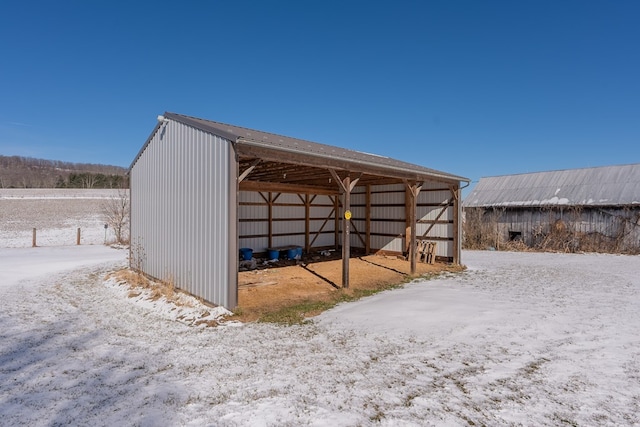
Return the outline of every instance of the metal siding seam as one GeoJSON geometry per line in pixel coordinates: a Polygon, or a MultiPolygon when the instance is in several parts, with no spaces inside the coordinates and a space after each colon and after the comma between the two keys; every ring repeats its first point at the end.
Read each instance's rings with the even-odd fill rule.
{"type": "MultiPolygon", "coordinates": [[[[168,155],[167,167],[169,182],[167,185],[167,194],[169,197],[168,206],[166,206],[167,214],[170,219],[169,221],[177,225],[167,228],[167,234],[169,239],[167,247],[167,257],[173,260],[177,260],[179,251],[177,234],[181,232],[176,222],[179,215],[179,204],[176,199],[178,192],[179,181],[178,176],[180,167],[179,162],[179,144],[177,140],[173,139],[171,140],[167,151],[168,155]]],[[[178,280],[176,266],[170,266],[171,270],[171,274],[175,276],[173,280],[178,280]]]]}
{"type": "Polygon", "coordinates": [[[183,232],[178,235],[180,251],[179,256],[179,268],[180,282],[189,289],[186,285],[187,259],[187,249],[188,239],[190,235],[192,225],[188,222],[189,200],[187,197],[188,186],[187,181],[187,171],[189,167],[189,159],[192,131],[187,129],[183,124],[181,132],[183,136],[179,138],[180,144],[180,156],[181,160],[180,165],[180,190],[178,194],[180,216],[178,220],[183,232]]]}
{"type": "Polygon", "coordinates": [[[224,288],[225,284],[223,281],[224,276],[222,271],[225,267],[223,260],[228,258],[222,256],[228,246],[223,237],[223,225],[225,220],[222,214],[223,200],[225,196],[222,190],[223,186],[223,182],[222,178],[224,171],[221,167],[222,147],[217,137],[214,137],[214,141],[213,145],[215,150],[213,169],[214,167],[215,175],[212,184],[213,195],[212,193],[213,207],[215,212],[213,220],[215,225],[214,248],[215,277],[213,279],[213,287],[211,290],[212,297],[220,304],[227,306],[228,302],[227,293],[224,288]]]}
{"type": "Polygon", "coordinates": [[[190,220],[192,225],[191,236],[189,243],[189,253],[188,257],[189,265],[189,281],[192,288],[198,292],[203,291],[198,280],[198,272],[200,267],[198,263],[197,252],[199,241],[199,235],[201,232],[199,220],[199,201],[197,195],[197,191],[198,177],[200,169],[198,156],[201,136],[199,132],[194,135],[197,137],[192,146],[191,155],[191,167],[189,171],[189,190],[187,196],[190,200],[192,204],[192,208],[190,212],[190,220]]]}
{"type": "Polygon", "coordinates": [[[208,291],[212,287],[210,263],[210,253],[209,249],[210,241],[210,234],[211,220],[212,216],[210,211],[211,209],[210,199],[207,195],[207,191],[206,190],[209,185],[211,174],[211,168],[206,166],[210,164],[211,144],[205,144],[204,148],[203,159],[204,168],[203,173],[203,184],[201,188],[201,195],[203,206],[203,219],[202,217],[203,237],[201,258],[201,262],[203,266],[202,279],[203,285],[208,291]]]}
{"type": "Polygon", "coordinates": [[[202,211],[203,207],[200,195],[200,189],[203,179],[203,169],[202,164],[204,160],[202,153],[202,148],[207,142],[202,133],[198,133],[199,138],[197,143],[194,147],[194,163],[191,177],[192,181],[190,196],[194,201],[193,222],[194,220],[193,240],[191,257],[192,273],[192,280],[196,289],[202,294],[206,294],[208,290],[204,285],[201,279],[201,275],[204,265],[201,261],[201,251],[202,233],[204,232],[202,220],[202,211]]]}

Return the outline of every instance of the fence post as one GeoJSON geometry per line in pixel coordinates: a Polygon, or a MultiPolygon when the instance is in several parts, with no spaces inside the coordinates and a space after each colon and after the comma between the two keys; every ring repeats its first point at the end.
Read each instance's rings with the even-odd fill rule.
{"type": "Polygon", "coordinates": [[[76,244],[78,245],[82,244],[80,243],[81,241],[81,228],[77,228],[77,237],[76,244]]]}
{"type": "Polygon", "coordinates": [[[32,235],[32,247],[36,247],[36,228],[33,228],[32,235]]]}

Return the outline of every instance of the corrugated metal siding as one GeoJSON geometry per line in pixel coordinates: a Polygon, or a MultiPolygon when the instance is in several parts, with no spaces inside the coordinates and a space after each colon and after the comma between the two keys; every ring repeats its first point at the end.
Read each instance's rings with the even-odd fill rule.
{"type": "MultiPolygon", "coordinates": [[[[239,211],[239,236],[240,246],[251,248],[257,253],[265,252],[268,247],[272,247],[293,245],[305,247],[306,223],[306,212],[305,205],[306,195],[293,193],[241,191],[239,197],[240,202],[239,211]],[[267,201],[272,200],[271,214],[273,221],[271,225],[272,240],[269,245],[269,205],[267,201]]],[[[329,246],[335,246],[335,224],[333,210],[334,203],[330,196],[319,195],[312,198],[309,208],[309,241],[311,249],[329,246]],[[316,236],[322,227],[321,235],[316,236]]]]}
{"type": "Polygon", "coordinates": [[[239,241],[239,247],[244,248],[251,248],[257,252],[268,246],[268,238],[269,226],[268,217],[268,206],[262,196],[257,192],[240,191],[238,195],[239,241]]]}
{"type": "Polygon", "coordinates": [[[155,133],[132,167],[131,172],[131,227],[132,254],[140,260],[140,266],[145,273],[162,280],[172,281],[177,287],[213,303],[232,308],[237,304],[235,292],[236,268],[230,270],[229,251],[237,248],[235,232],[235,190],[233,152],[229,141],[174,121],[170,121],[155,133]]]}
{"type": "Polygon", "coordinates": [[[311,248],[321,248],[331,246],[336,246],[335,221],[334,202],[334,198],[326,195],[318,195],[313,200],[310,206],[310,243],[313,241],[311,248]]]}
{"type": "Polygon", "coordinates": [[[436,242],[436,256],[451,259],[460,256],[456,254],[456,246],[454,242],[455,236],[460,235],[462,229],[456,230],[456,225],[454,221],[456,217],[456,208],[460,207],[453,203],[453,195],[450,189],[442,189],[442,184],[432,183],[433,184],[426,183],[418,198],[417,215],[418,221],[429,221],[426,223],[418,223],[416,227],[416,232],[418,236],[423,236],[428,229],[429,231],[424,239],[436,242]]]}
{"type": "Polygon", "coordinates": [[[640,204],[640,164],[614,166],[534,173],[482,178],[464,201],[464,207],[487,207],[491,206],[512,207],[545,206],[601,206],[634,205],[640,204]]]}
{"type": "MultiPolygon", "coordinates": [[[[405,206],[406,188],[404,184],[371,186],[370,191],[370,212],[371,236],[370,245],[372,251],[387,251],[404,253],[406,249],[406,210],[405,206]]],[[[454,258],[454,230],[455,206],[450,204],[452,195],[450,189],[443,188],[443,184],[427,182],[423,184],[423,189],[419,194],[417,202],[417,220],[426,222],[416,224],[417,237],[438,242],[436,253],[440,257],[454,258]]],[[[364,239],[366,231],[366,187],[361,186],[355,188],[351,196],[353,218],[352,223],[364,239]]],[[[364,244],[352,228],[350,238],[351,245],[356,248],[364,248],[364,244]]]]}
{"type": "Polygon", "coordinates": [[[371,209],[371,246],[372,250],[379,250],[403,253],[405,244],[406,219],[405,206],[405,185],[401,184],[389,185],[371,186],[371,193],[370,197],[371,209]]]}

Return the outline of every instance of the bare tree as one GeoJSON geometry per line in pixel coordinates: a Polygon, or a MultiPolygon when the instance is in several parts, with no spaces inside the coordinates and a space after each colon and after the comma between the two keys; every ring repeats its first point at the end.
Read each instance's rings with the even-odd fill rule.
{"type": "Polygon", "coordinates": [[[125,189],[119,189],[117,195],[106,200],[103,204],[102,208],[106,223],[109,226],[115,231],[116,242],[121,244],[128,243],[129,238],[127,230],[130,218],[130,209],[129,192],[125,189]]]}

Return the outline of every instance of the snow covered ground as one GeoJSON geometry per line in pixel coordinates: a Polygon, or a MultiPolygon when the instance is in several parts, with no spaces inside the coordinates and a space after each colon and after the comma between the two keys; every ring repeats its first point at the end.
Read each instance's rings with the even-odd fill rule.
{"type": "Polygon", "coordinates": [[[81,244],[102,244],[106,241],[114,241],[115,237],[112,229],[104,229],[105,219],[103,206],[108,199],[118,197],[118,190],[102,189],[0,189],[0,247],[32,247],[33,228],[36,228],[37,246],[75,245],[77,240],[77,229],[81,228],[81,244]]]}
{"type": "Polygon", "coordinates": [[[208,426],[383,426],[532,425],[627,426],[640,425],[640,256],[584,255],[463,251],[467,272],[427,281],[417,280],[401,288],[337,307],[300,326],[288,327],[266,324],[227,324],[213,328],[193,325],[168,304],[127,297],[128,291],[105,277],[108,272],[126,264],[127,251],[97,245],[0,249],[0,424],[39,426],[69,425],[208,426]]]}

